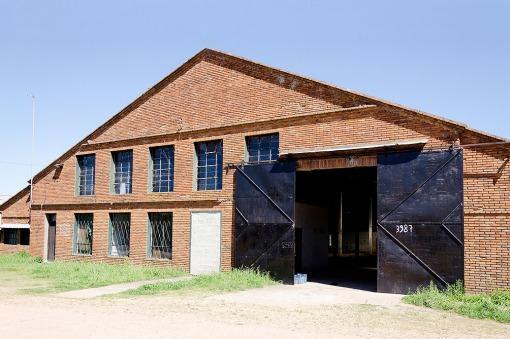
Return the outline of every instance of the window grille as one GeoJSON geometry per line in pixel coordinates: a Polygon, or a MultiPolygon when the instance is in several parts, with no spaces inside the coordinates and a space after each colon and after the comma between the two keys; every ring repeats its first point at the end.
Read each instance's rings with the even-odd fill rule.
{"type": "Polygon", "coordinates": [[[78,167],[78,191],[79,195],[94,195],[95,175],[95,155],[82,155],[77,157],[78,167]]]}
{"type": "Polygon", "coordinates": [[[149,213],[149,247],[148,251],[149,257],[157,259],[171,259],[172,251],[172,213],[149,213]]]}
{"type": "Polygon", "coordinates": [[[174,146],[167,146],[165,147],[157,147],[151,149],[152,169],[152,192],[169,192],[173,191],[174,177],[174,146]]]}
{"type": "Polygon", "coordinates": [[[75,222],[73,244],[73,253],[83,255],[92,255],[93,226],[93,214],[75,214],[75,222]]]}
{"type": "Polygon", "coordinates": [[[18,229],[4,229],[4,244],[15,245],[18,243],[18,229]]]}
{"type": "Polygon", "coordinates": [[[113,164],[113,172],[114,182],[113,187],[114,193],[119,194],[128,194],[132,192],[132,165],[133,163],[132,150],[126,151],[112,152],[113,164]]]}
{"type": "Polygon", "coordinates": [[[125,257],[129,257],[130,245],[130,213],[110,213],[109,242],[109,255],[114,256],[125,257]]]}
{"type": "Polygon", "coordinates": [[[276,132],[275,134],[262,135],[258,136],[247,137],[246,139],[248,155],[248,162],[253,163],[259,163],[271,161],[277,161],[279,154],[279,136],[276,132]]]}
{"type": "Polygon", "coordinates": [[[212,141],[210,142],[203,142],[195,144],[197,161],[197,190],[218,190],[222,188],[222,166],[223,161],[222,146],[222,141],[212,141]]]}
{"type": "Polygon", "coordinates": [[[20,245],[29,245],[30,243],[30,229],[20,229],[20,245]]]}

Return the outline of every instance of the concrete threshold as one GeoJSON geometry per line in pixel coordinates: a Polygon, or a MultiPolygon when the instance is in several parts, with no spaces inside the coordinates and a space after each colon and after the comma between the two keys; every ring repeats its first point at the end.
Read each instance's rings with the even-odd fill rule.
{"type": "Polygon", "coordinates": [[[101,287],[69,291],[56,294],[55,296],[59,297],[77,299],[90,299],[107,295],[111,294],[115,294],[123,292],[143,286],[158,283],[171,283],[191,279],[191,276],[186,276],[182,277],[170,278],[164,279],[150,280],[138,281],[126,283],[110,285],[105,286],[101,287]]]}

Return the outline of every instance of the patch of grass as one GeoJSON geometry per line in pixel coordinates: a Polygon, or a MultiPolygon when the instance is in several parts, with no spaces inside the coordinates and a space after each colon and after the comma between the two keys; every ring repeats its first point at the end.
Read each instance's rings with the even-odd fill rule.
{"type": "Polygon", "coordinates": [[[485,319],[489,319],[505,323],[510,323],[510,292],[497,291],[492,293],[487,293],[475,295],[465,295],[462,283],[458,282],[451,285],[444,291],[439,290],[436,286],[431,283],[428,287],[420,289],[414,294],[404,297],[404,301],[410,304],[448,311],[452,311],[471,318],[485,319]]]}
{"type": "Polygon", "coordinates": [[[103,263],[81,262],[66,262],[56,261],[52,263],[43,263],[38,257],[33,257],[26,253],[19,253],[11,255],[0,255],[0,277],[2,272],[14,272],[27,278],[39,281],[46,281],[48,286],[29,289],[25,289],[26,292],[39,293],[56,292],[88,288],[104,286],[112,284],[144,280],[158,279],[174,277],[184,275],[183,271],[173,268],[161,268],[149,266],[134,265],[127,262],[122,264],[114,265],[103,263]]]}
{"type": "Polygon", "coordinates": [[[215,292],[228,292],[245,290],[254,288],[258,288],[274,284],[276,283],[268,274],[251,269],[235,269],[228,272],[224,272],[208,275],[197,276],[188,280],[177,281],[172,283],[160,283],[145,285],[135,289],[124,292],[123,295],[135,296],[142,295],[152,295],[175,291],[192,291],[215,292]]]}
{"type": "Polygon", "coordinates": [[[0,267],[5,268],[9,267],[14,268],[19,265],[23,265],[35,263],[41,263],[42,259],[39,257],[33,257],[28,253],[23,251],[15,254],[0,255],[0,267]]]}

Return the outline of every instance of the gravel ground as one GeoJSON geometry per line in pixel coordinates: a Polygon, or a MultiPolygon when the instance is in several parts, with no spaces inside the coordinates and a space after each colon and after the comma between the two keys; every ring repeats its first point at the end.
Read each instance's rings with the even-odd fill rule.
{"type": "Polygon", "coordinates": [[[108,297],[93,299],[71,299],[55,296],[34,296],[3,294],[0,300],[0,318],[2,324],[12,324],[12,326],[2,326],[2,337],[9,338],[162,338],[260,338],[265,337],[294,338],[377,337],[388,338],[431,337],[475,338],[510,337],[510,326],[490,321],[468,319],[454,314],[411,306],[400,303],[400,296],[374,293],[318,284],[309,283],[301,286],[277,286],[234,293],[215,295],[199,293],[175,293],[159,296],[128,298],[108,297]]]}

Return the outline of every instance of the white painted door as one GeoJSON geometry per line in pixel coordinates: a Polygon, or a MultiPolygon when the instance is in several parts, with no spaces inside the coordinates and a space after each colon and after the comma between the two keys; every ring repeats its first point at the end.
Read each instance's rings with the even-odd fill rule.
{"type": "Polygon", "coordinates": [[[220,246],[221,224],[221,212],[191,212],[191,240],[190,263],[190,273],[194,275],[212,273],[220,271],[220,246]]]}

